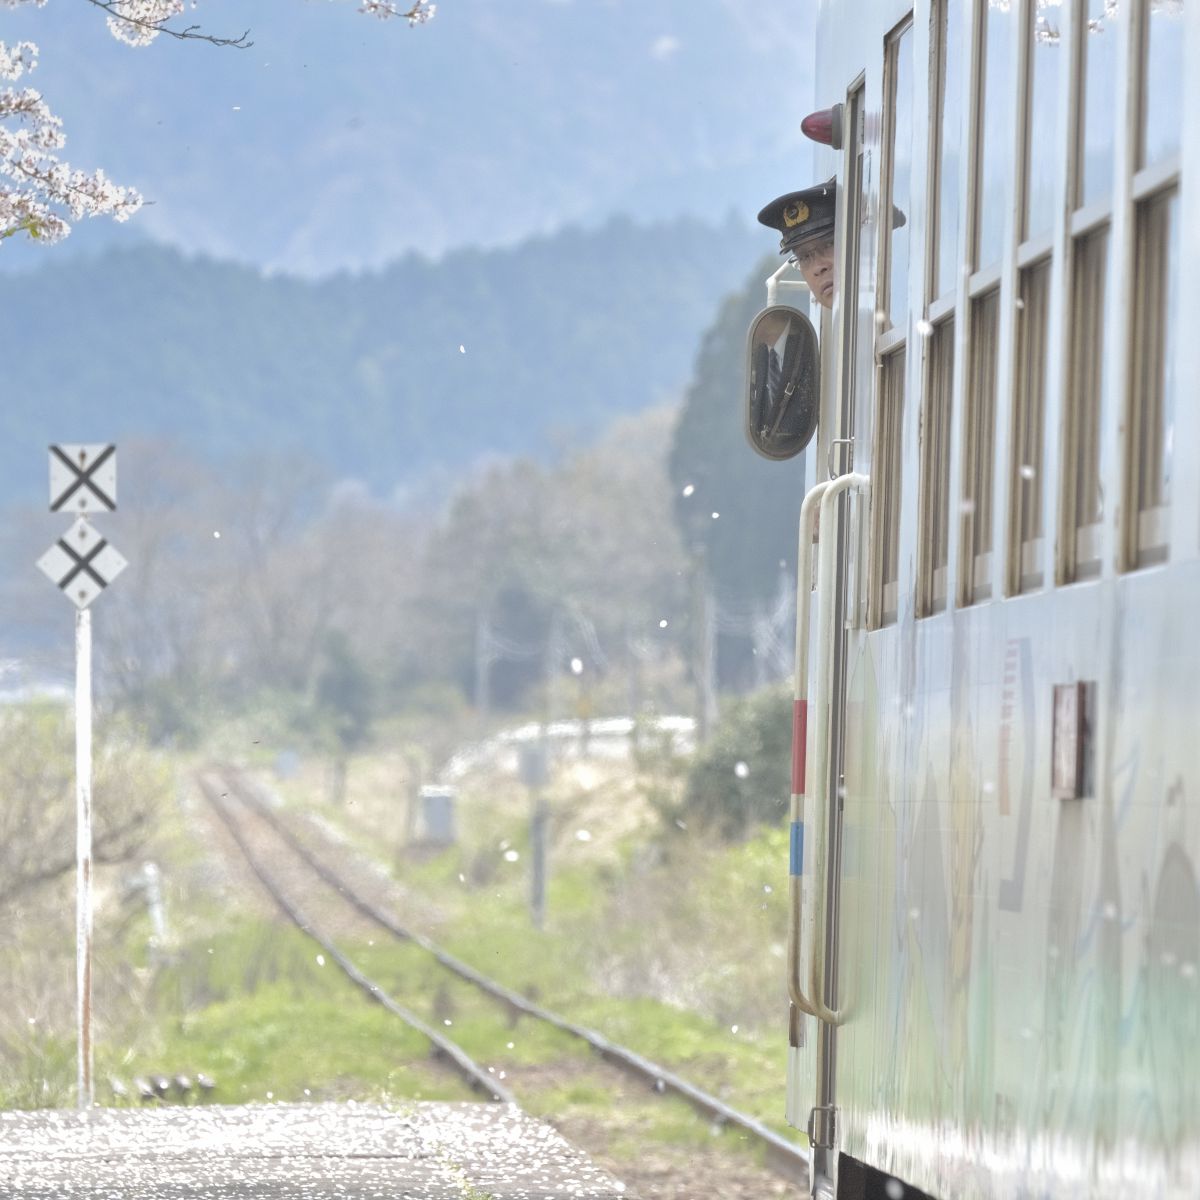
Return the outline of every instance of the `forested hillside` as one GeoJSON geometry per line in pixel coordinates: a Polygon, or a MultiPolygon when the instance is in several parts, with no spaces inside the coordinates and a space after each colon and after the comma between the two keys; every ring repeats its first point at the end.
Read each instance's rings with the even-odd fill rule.
{"type": "Polygon", "coordinates": [[[47,442],[147,438],[172,440],[213,465],[237,454],[296,452],[337,476],[361,479],[383,497],[421,482],[441,468],[458,469],[483,457],[519,453],[541,456],[589,441],[616,417],[677,396],[686,383],[700,337],[722,295],[740,283],[762,247],[762,237],[734,222],[711,228],[689,219],[645,228],[618,218],[595,232],[567,231],[502,250],[454,253],[435,261],[412,255],[379,272],[312,281],[274,275],[152,247],[118,250],[0,281],[8,312],[21,314],[0,326],[0,352],[6,365],[6,401],[0,419],[0,503],[41,502],[47,442]]]}

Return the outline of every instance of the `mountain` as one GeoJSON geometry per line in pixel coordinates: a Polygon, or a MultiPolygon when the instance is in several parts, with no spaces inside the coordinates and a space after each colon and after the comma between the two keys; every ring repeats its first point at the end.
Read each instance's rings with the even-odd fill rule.
{"type": "Polygon", "coordinates": [[[113,249],[94,257],[63,259],[27,276],[0,277],[0,297],[11,318],[0,327],[0,355],[6,365],[6,401],[0,420],[0,504],[41,501],[47,443],[163,439],[210,463],[257,454],[299,453],[337,476],[361,480],[378,494],[389,496],[440,470],[460,469],[489,454],[547,455],[592,437],[615,417],[681,395],[700,339],[724,293],[737,287],[770,238],[733,221],[718,226],[683,218],[645,227],[619,218],[591,231],[569,230],[504,249],[457,251],[436,260],[411,254],[383,270],[315,280],[278,275],[158,246],[113,249]]]}
{"type": "Polygon", "coordinates": [[[432,23],[415,29],[358,14],[354,0],[200,0],[179,20],[218,34],[249,32],[253,45],[241,50],[161,38],[145,50],[126,47],[107,34],[102,14],[83,0],[52,0],[4,12],[3,37],[37,41],[41,60],[30,80],[65,123],[68,160],[77,168],[103,167],[118,182],[138,186],[152,203],[126,227],[91,220],[53,251],[11,242],[0,249],[0,269],[36,267],[84,248],[147,239],[277,271],[321,275],[342,268],[377,267],[409,251],[438,255],[456,247],[509,245],[573,225],[594,228],[619,211],[646,223],[687,215],[712,223],[732,208],[749,219],[769,198],[809,182],[809,147],[799,133],[799,119],[813,106],[810,70],[816,6],[789,0],[443,0],[432,23]]]}

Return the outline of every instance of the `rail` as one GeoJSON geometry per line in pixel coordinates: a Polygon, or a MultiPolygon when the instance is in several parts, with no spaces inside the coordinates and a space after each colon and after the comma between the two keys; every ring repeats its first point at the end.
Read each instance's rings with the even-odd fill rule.
{"type": "Polygon", "coordinates": [[[338,966],[367,996],[427,1038],[438,1054],[452,1064],[471,1087],[497,1102],[516,1104],[516,1097],[485,1069],[475,1062],[456,1044],[389,996],[354,965],[333,942],[318,931],[297,906],[286,898],[274,880],[262,867],[250,849],[224,803],[224,798],[207,778],[200,776],[201,790],[225,826],[253,872],[281,910],[298,928],[319,945],[338,966]]]}
{"type": "Polygon", "coordinates": [[[528,1015],[586,1043],[597,1055],[629,1074],[648,1082],[656,1091],[675,1094],[716,1124],[738,1129],[763,1147],[766,1166],[792,1180],[807,1180],[809,1167],[809,1153],[802,1147],[633,1050],[615,1043],[599,1032],[558,1015],[517,992],[489,978],[417,931],[404,927],[361,896],[306,847],[269,806],[256,786],[233,767],[225,766],[218,770],[230,790],[249,805],[315,874],[361,914],[398,939],[411,941],[434,957],[442,966],[513,1010],[528,1015]]]}

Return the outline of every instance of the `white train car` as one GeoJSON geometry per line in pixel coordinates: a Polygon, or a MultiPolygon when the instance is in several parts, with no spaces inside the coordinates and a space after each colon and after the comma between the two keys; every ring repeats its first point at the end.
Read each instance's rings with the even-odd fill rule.
{"type": "Polygon", "coordinates": [[[788,1118],[812,1137],[815,1196],[955,1200],[1200,1198],[1200,248],[1200,4],[1192,0],[888,0],[821,0],[815,70],[818,102],[841,105],[841,149],[820,149],[815,180],[837,175],[839,298],[822,320],[820,434],[810,449],[803,549],[819,525],[818,554],[803,554],[793,857],[795,908],[788,1118]]]}

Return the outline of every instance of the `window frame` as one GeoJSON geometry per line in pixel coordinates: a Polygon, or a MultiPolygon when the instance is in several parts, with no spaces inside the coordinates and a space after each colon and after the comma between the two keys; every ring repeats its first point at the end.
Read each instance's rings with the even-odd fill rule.
{"type": "Polygon", "coordinates": [[[1068,584],[1098,577],[1103,567],[1104,428],[1106,419],[1105,390],[1108,385],[1103,354],[1098,358],[1088,353],[1088,344],[1102,345],[1112,279],[1113,235],[1111,219],[1088,224],[1084,232],[1071,236],[1066,295],[1068,314],[1066,353],[1067,367],[1061,422],[1057,583],[1068,584]],[[1081,472],[1080,442],[1083,437],[1086,395],[1095,395],[1096,403],[1092,433],[1095,445],[1094,468],[1090,461],[1085,465],[1095,473],[1095,481],[1101,497],[1101,510],[1096,521],[1080,522],[1078,496],[1081,472]],[[1097,288],[1094,277],[1083,278],[1081,256],[1090,250],[1089,244],[1102,237],[1103,247],[1099,269],[1101,284],[1097,288]]]}
{"type": "Polygon", "coordinates": [[[900,552],[900,531],[902,511],[904,462],[903,446],[904,414],[907,397],[907,345],[901,340],[889,352],[878,354],[876,368],[876,394],[870,513],[870,557],[868,576],[871,581],[867,610],[867,627],[872,630],[895,624],[899,614],[900,552]]]}
{"type": "Polygon", "coordinates": [[[1008,479],[1008,533],[1006,549],[1005,594],[1011,597],[1042,589],[1045,579],[1047,528],[1044,479],[1047,460],[1047,419],[1050,395],[1050,343],[1052,331],[1053,255],[1048,252],[1017,268],[1018,321],[1014,340],[1015,374],[1010,416],[1008,479]],[[1036,512],[1036,534],[1025,537],[1026,514],[1032,509],[1036,512]],[[1036,308],[1031,304],[1034,278],[1042,274],[1036,285],[1042,292],[1036,308]],[[1028,457],[1034,458],[1032,480],[1024,476],[1028,457]],[[1031,457],[1024,452],[1031,440],[1037,452],[1031,457]],[[1041,319],[1035,328],[1034,317],[1041,319]]]}
{"type": "MultiPolygon", "coordinates": [[[[873,431],[868,578],[866,622],[870,630],[896,623],[899,610],[899,566],[900,510],[903,493],[903,416],[907,398],[907,338],[910,307],[905,300],[903,318],[897,325],[892,314],[891,280],[893,232],[894,174],[898,128],[896,100],[900,55],[904,50],[904,36],[914,34],[913,14],[911,10],[885,34],[883,45],[880,214],[878,234],[875,308],[883,320],[876,323],[874,384],[875,392],[873,431]],[[896,386],[897,360],[899,359],[898,404],[896,386]],[[886,578],[889,563],[894,569],[894,577],[886,578]]],[[[915,246],[910,234],[908,292],[911,296],[915,246]]],[[[915,91],[915,54],[910,43],[909,49],[915,91]]],[[[915,129],[910,124],[909,135],[915,139],[915,129]]],[[[909,120],[915,119],[915,103],[909,120]]]]}
{"type": "Polygon", "coordinates": [[[995,494],[996,474],[995,470],[1004,291],[998,279],[994,286],[969,299],[967,311],[967,380],[963,399],[960,489],[958,606],[965,607],[984,602],[992,597],[992,568],[996,546],[995,494]],[[990,327],[980,328],[986,317],[990,327]]]}
{"type": "MultiPolygon", "coordinates": [[[[943,157],[946,111],[944,91],[946,85],[951,8],[957,6],[965,12],[966,6],[959,0],[933,0],[930,6],[930,59],[928,75],[929,89],[929,151],[926,175],[927,225],[924,261],[924,288],[929,320],[935,323],[954,308],[958,291],[958,277],[964,233],[964,210],[970,207],[959,203],[954,249],[954,276],[948,289],[938,292],[938,281],[941,270],[941,238],[944,216],[942,211],[943,157]]],[[[959,118],[969,90],[970,64],[957,100],[959,118]]],[[[964,123],[960,135],[959,156],[964,145],[969,143],[969,125],[964,123]]]]}
{"type": "Polygon", "coordinates": [[[917,618],[931,617],[946,610],[950,602],[949,574],[951,567],[950,545],[951,529],[950,517],[954,436],[954,388],[957,357],[957,315],[952,309],[932,327],[924,354],[926,368],[921,400],[918,466],[918,530],[916,613],[917,618]],[[933,528],[936,520],[941,528],[933,528]]]}
{"type": "MultiPolygon", "coordinates": [[[[903,36],[913,33],[913,10],[909,11],[884,37],[883,75],[883,117],[881,133],[881,176],[876,279],[876,311],[883,314],[883,322],[876,327],[881,336],[899,331],[902,340],[907,333],[908,309],[906,304],[903,322],[896,325],[891,310],[891,275],[893,264],[892,246],[894,193],[895,141],[897,133],[896,104],[898,62],[903,36]]],[[[914,257],[910,223],[909,276],[911,280],[914,257]]],[[[915,56],[910,66],[914,73],[913,84],[915,101],[915,56]]],[[[898,342],[893,338],[888,344],[892,350],[898,342]]],[[[909,119],[915,119],[915,103],[909,119]]],[[[910,137],[916,133],[910,129],[910,137]]]]}
{"type": "Polygon", "coordinates": [[[1129,345],[1124,411],[1127,434],[1124,461],[1120,569],[1130,571],[1166,562],[1170,548],[1170,496],[1162,497],[1157,505],[1142,504],[1148,451],[1157,450],[1156,470],[1161,474],[1163,446],[1167,435],[1165,409],[1168,368],[1165,323],[1170,284],[1170,225],[1157,257],[1142,246],[1143,222],[1158,205],[1176,206],[1168,220],[1178,226],[1182,211],[1179,183],[1170,183],[1134,200],[1132,223],[1134,262],[1131,280],[1132,313],[1127,334],[1129,345]],[[1147,386],[1147,374],[1153,371],[1157,386],[1147,386]]]}

